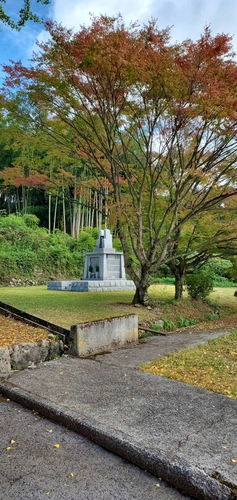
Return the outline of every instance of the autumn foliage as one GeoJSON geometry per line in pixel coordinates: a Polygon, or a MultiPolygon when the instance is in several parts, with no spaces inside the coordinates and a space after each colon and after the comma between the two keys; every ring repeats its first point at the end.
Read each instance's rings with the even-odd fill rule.
{"type": "MultiPolygon", "coordinates": [[[[141,27],[135,24],[126,27],[121,17],[111,18],[102,16],[92,19],[90,27],[82,27],[75,33],[52,22],[45,24],[51,39],[39,46],[40,52],[34,56],[31,68],[25,68],[19,62],[5,68],[8,75],[6,82],[6,100],[19,111],[20,107],[25,117],[29,113],[37,126],[66,149],[73,158],[79,158],[91,173],[92,182],[103,184],[107,180],[106,216],[111,227],[116,228],[123,247],[127,272],[136,284],[135,302],[146,304],[148,299],[149,274],[162,264],[175,259],[178,238],[201,217],[207,217],[211,210],[236,194],[237,67],[231,50],[231,38],[223,34],[213,37],[209,28],[206,28],[198,41],[186,40],[182,43],[171,44],[169,29],[159,30],[154,20],[141,27]],[[55,122],[63,124],[60,129],[55,122]]],[[[193,245],[185,250],[185,256],[195,252],[193,245]]]]}

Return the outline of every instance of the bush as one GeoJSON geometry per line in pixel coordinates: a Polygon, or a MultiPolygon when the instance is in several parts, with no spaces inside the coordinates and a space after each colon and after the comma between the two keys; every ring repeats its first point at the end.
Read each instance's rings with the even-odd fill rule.
{"type": "Polygon", "coordinates": [[[224,287],[224,288],[228,287],[228,288],[232,287],[236,287],[236,284],[232,281],[231,281],[227,278],[219,276],[220,277],[216,277],[215,275],[214,280],[214,286],[217,287],[224,287]]]}
{"type": "Polygon", "coordinates": [[[161,319],[164,323],[164,324],[163,328],[168,331],[171,331],[175,329],[175,324],[172,320],[161,317],[161,319]]]}
{"type": "Polygon", "coordinates": [[[30,275],[35,272],[34,271],[35,267],[37,263],[37,254],[29,249],[25,249],[27,250],[21,250],[16,252],[15,255],[15,263],[17,267],[20,272],[20,274],[26,275],[30,275]]]}
{"type": "Polygon", "coordinates": [[[173,277],[164,277],[160,279],[160,283],[165,284],[174,284],[175,282],[175,278],[173,277]]]}
{"type": "Polygon", "coordinates": [[[37,216],[33,214],[25,214],[23,217],[24,220],[26,225],[31,228],[37,228],[39,225],[40,220],[39,220],[37,216]]]}
{"type": "Polygon", "coordinates": [[[182,328],[194,325],[198,323],[198,320],[192,318],[186,319],[184,318],[180,315],[178,318],[178,326],[182,328]]]}
{"type": "Polygon", "coordinates": [[[210,293],[213,289],[214,283],[213,278],[205,272],[201,272],[198,274],[187,275],[185,280],[187,288],[188,294],[192,299],[205,299],[210,293]]]}
{"type": "Polygon", "coordinates": [[[174,282],[174,278],[173,274],[167,265],[164,264],[160,266],[150,275],[150,282],[153,283],[164,283],[173,284],[174,282]]]}

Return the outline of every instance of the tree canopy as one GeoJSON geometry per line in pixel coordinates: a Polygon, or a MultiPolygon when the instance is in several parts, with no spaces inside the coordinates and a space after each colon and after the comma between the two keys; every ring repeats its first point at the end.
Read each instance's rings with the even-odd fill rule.
{"type": "MultiPolygon", "coordinates": [[[[19,31],[26,23],[29,20],[31,20],[38,23],[38,22],[42,22],[42,21],[37,14],[32,11],[31,6],[31,0],[24,0],[22,1],[23,5],[19,10],[19,19],[17,22],[13,20],[11,16],[8,15],[6,11],[3,7],[4,6],[0,5],[0,21],[14,29],[19,31]]],[[[37,0],[37,3],[40,3],[44,5],[49,5],[51,1],[52,0],[37,0]]],[[[7,3],[6,0],[0,0],[1,3],[7,3]]]]}
{"type": "MultiPolygon", "coordinates": [[[[237,66],[231,51],[231,38],[223,34],[213,37],[209,28],[205,29],[199,40],[171,44],[169,29],[159,30],[154,20],[141,27],[135,24],[126,27],[120,15],[114,18],[102,16],[93,19],[90,28],[83,27],[76,33],[52,22],[45,23],[51,39],[40,45],[40,52],[33,57],[32,67],[27,68],[18,63],[4,67],[8,75],[6,82],[6,99],[11,105],[11,110],[32,121],[68,151],[72,158],[79,158],[93,174],[95,181],[102,186],[106,178],[108,193],[105,209],[111,226],[116,227],[123,247],[127,271],[136,284],[135,302],[148,303],[149,274],[160,265],[173,259],[172,245],[176,245],[177,234],[196,218],[207,215],[211,209],[236,194],[237,112],[237,66]]],[[[184,255],[192,254],[194,249],[188,248],[184,255]]]]}

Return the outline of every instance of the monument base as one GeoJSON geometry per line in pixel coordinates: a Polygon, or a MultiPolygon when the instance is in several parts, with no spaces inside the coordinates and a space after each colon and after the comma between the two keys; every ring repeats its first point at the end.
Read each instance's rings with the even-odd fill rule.
{"type": "Polygon", "coordinates": [[[100,280],[92,279],[86,280],[82,280],[54,281],[49,281],[47,285],[48,290],[60,291],[89,292],[112,291],[135,290],[135,286],[133,281],[124,279],[106,280],[100,280]]]}

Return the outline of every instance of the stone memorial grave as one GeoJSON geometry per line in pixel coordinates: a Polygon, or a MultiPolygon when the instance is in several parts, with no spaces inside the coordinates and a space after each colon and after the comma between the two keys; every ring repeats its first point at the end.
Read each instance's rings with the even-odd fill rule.
{"type": "Polygon", "coordinates": [[[111,231],[107,229],[103,230],[100,230],[94,251],[85,254],[84,276],[82,280],[48,281],[48,290],[58,290],[84,292],[93,291],[107,291],[130,290],[136,290],[133,281],[126,279],[124,264],[124,256],[122,252],[118,252],[113,248],[111,231]]]}

